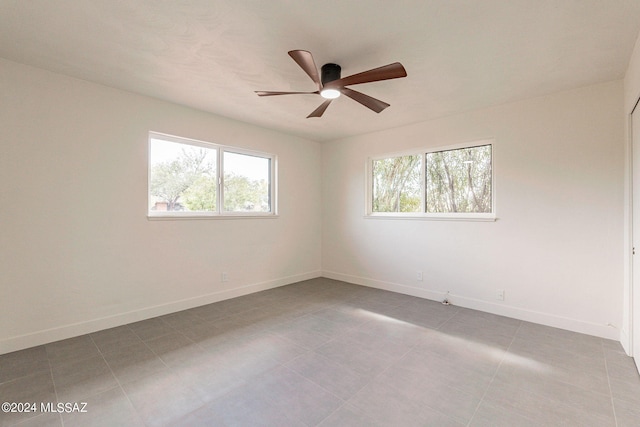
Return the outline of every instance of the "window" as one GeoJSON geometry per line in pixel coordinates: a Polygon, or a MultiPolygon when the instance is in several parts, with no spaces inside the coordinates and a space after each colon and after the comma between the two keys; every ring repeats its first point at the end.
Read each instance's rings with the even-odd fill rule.
{"type": "Polygon", "coordinates": [[[275,156],[246,150],[155,133],[149,133],[149,198],[148,217],[187,217],[260,216],[275,215],[275,156]]]}
{"type": "Polygon", "coordinates": [[[481,141],[470,146],[450,148],[419,153],[413,153],[370,159],[368,208],[367,213],[371,216],[393,216],[462,219],[494,219],[492,143],[488,141],[481,141]]]}

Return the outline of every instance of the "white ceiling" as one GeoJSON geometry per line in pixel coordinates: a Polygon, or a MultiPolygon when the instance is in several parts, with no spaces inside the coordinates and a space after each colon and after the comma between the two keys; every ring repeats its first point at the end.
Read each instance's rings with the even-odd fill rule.
{"type": "Polygon", "coordinates": [[[180,0],[0,0],[0,57],[208,111],[223,116],[315,140],[324,141],[399,126],[474,109],[622,78],[640,28],[640,0],[180,0]],[[358,85],[353,88],[392,104],[379,115],[345,97],[334,101],[322,118],[305,119],[323,100],[318,95],[299,95],[259,98],[254,90],[315,91],[313,82],[286,53],[293,49],[311,50],[318,66],[331,61],[342,65],[342,77],[397,61],[406,66],[407,78],[358,85]]]}

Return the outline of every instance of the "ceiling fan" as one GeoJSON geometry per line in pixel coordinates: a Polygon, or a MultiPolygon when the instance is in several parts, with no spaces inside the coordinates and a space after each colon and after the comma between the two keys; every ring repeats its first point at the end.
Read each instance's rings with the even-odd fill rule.
{"type": "Polygon", "coordinates": [[[257,96],[267,96],[301,94],[317,94],[325,98],[324,102],[307,117],[321,117],[333,100],[343,94],[377,113],[390,106],[389,104],[354,90],[346,87],[347,86],[384,80],[406,77],[407,73],[401,63],[397,62],[346,77],[341,78],[341,68],[338,64],[329,63],[322,66],[320,77],[311,53],[304,50],[293,50],[288,52],[289,56],[304,70],[318,87],[318,91],[308,92],[290,92],[256,91],[257,96]]]}

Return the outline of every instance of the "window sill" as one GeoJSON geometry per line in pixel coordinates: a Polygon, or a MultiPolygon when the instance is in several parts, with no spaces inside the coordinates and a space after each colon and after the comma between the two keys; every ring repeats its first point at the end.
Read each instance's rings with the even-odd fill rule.
{"type": "Polygon", "coordinates": [[[493,214],[478,214],[474,215],[464,214],[404,214],[392,213],[388,214],[380,213],[368,214],[363,217],[366,219],[399,220],[415,220],[438,221],[459,221],[482,222],[494,222],[499,219],[493,214]]]}
{"type": "Polygon", "coordinates": [[[276,214],[267,213],[261,214],[210,214],[194,213],[192,214],[181,213],[177,214],[164,214],[160,215],[156,214],[148,214],[147,219],[152,221],[179,220],[230,220],[253,219],[276,219],[280,216],[276,214]]]}

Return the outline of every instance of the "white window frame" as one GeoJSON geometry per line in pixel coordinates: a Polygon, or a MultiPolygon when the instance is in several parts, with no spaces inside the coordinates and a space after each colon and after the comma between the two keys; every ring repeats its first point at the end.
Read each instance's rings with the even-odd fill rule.
{"type": "Polygon", "coordinates": [[[496,144],[494,139],[484,139],[471,142],[463,143],[390,153],[369,157],[366,163],[365,218],[378,219],[440,220],[483,221],[493,221],[497,220],[496,209],[495,173],[496,169],[495,160],[495,152],[496,144]],[[491,181],[492,213],[430,213],[426,212],[426,188],[426,158],[427,154],[436,152],[471,148],[491,145],[491,181]],[[422,157],[421,180],[422,184],[421,199],[422,212],[373,212],[373,161],[411,155],[418,155],[422,157]]]}
{"type": "Polygon", "coordinates": [[[232,219],[255,218],[278,218],[277,203],[277,156],[274,154],[230,146],[150,131],[148,137],[147,168],[148,172],[147,193],[147,215],[148,219],[170,220],[175,219],[232,219]],[[181,144],[201,147],[216,150],[217,199],[216,201],[217,211],[206,212],[202,211],[191,212],[177,211],[151,211],[149,205],[151,178],[151,139],[158,139],[181,144]],[[270,212],[236,212],[224,211],[224,152],[258,157],[270,160],[270,212]]]}

